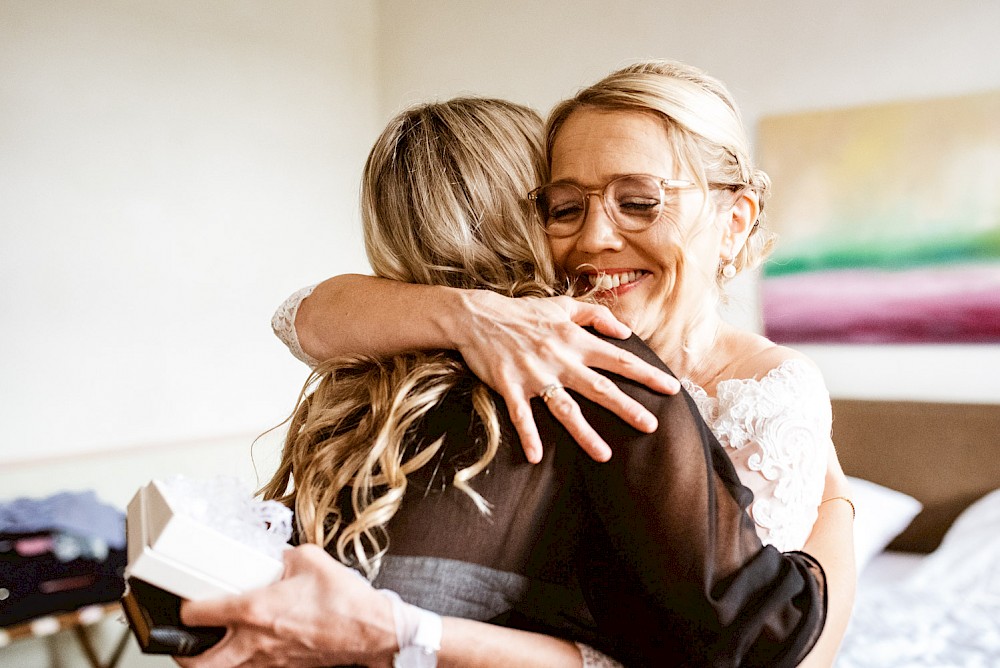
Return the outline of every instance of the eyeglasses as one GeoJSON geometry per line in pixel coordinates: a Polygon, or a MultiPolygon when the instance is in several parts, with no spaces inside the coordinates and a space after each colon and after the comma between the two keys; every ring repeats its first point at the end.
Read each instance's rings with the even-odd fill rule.
{"type": "Polygon", "coordinates": [[[582,226],[587,213],[588,204],[590,196],[600,196],[606,213],[619,229],[630,232],[637,232],[648,228],[660,220],[667,206],[667,192],[694,187],[697,183],[687,180],[667,179],[645,174],[635,174],[619,177],[609,182],[601,189],[585,190],[574,184],[562,182],[546,184],[528,193],[528,200],[533,202],[538,219],[547,234],[554,237],[565,237],[576,233],[582,226]]]}

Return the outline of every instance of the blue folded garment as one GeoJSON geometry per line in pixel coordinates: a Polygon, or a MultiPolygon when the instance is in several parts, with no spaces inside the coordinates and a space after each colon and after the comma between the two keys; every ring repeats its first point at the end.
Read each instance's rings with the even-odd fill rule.
{"type": "Polygon", "coordinates": [[[123,549],[125,545],[125,513],[113,506],[100,502],[93,491],[62,492],[40,499],[24,497],[0,503],[0,533],[29,533],[45,531],[60,532],[77,536],[100,539],[113,549],[123,549]]]}

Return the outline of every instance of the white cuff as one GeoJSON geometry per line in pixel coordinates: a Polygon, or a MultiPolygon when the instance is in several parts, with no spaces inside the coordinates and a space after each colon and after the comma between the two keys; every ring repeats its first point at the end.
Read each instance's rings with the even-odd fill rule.
{"type": "Polygon", "coordinates": [[[311,368],[315,368],[320,362],[310,356],[302,350],[295,327],[295,320],[297,312],[302,302],[311,295],[316,285],[312,285],[298,290],[286,299],[279,307],[272,318],[271,325],[275,334],[289,349],[293,356],[307,364],[311,368]]]}
{"type": "Polygon", "coordinates": [[[437,654],[440,649],[443,630],[441,617],[437,614],[406,603],[394,591],[383,589],[378,590],[388,597],[392,603],[399,652],[395,655],[393,663],[394,668],[437,668],[437,654]]]}

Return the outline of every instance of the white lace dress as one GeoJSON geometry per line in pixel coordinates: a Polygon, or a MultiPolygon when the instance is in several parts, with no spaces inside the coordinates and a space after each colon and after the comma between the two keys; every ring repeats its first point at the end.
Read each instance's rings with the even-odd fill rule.
{"type": "MultiPolygon", "coordinates": [[[[824,486],[828,453],[831,446],[832,414],[828,392],[820,372],[810,362],[790,358],[759,379],[733,379],[719,382],[714,398],[689,380],[682,380],[683,387],[692,395],[703,417],[730,457],[741,482],[753,491],[754,499],[748,510],[755,522],[761,541],[783,551],[801,549],[815,522],[824,486]]],[[[312,285],[295,292],[280,306],[272,319],[273,331],[298,359],[313,367],[317,362],[302,350],[294,327],[295,317],[300,304],[314,290],[312,285]]],[[[615,668],[622,664],[588,646],[578,643],[585,668],[615,668]]]]}
{"type": "Polygon", "coordinates": [[[763,543],[773,545],[781,551],[798,550],[802,548],[815,522],[824,487],[826,470],[831,440],[832,416],[829,396],[821,372],[809,362],[798,359],[788,359],[759,379],[733,379],[719,382],[715,398],[688,380],[682,380],[682,384],[695,400],[703,417],[730,457],[743,484],[753,490],[754,500],[748,509],[763,543]]]}

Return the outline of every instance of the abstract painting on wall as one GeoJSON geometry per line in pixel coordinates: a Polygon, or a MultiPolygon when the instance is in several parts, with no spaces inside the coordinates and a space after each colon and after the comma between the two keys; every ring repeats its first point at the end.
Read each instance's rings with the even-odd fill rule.
{"type": "Polygon", "coordinates": [[[771,176],[775,188],[766,212],[769,226],[779,234],[777,251],[763,268],[762,301],[766,334],[775,341],[791,343],[1000,343],[1000,95],[999,91],[952,98],[768,117],[760,122],[758,138],[764,168],[771,176]]]}

